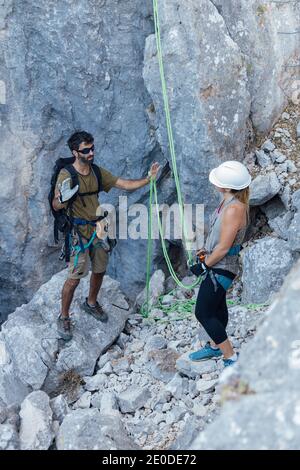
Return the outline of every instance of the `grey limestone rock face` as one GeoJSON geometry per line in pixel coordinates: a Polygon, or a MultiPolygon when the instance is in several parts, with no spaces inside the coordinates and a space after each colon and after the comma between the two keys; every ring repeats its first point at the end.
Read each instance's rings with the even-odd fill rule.
{"type": "MultiPolygon", "coordinates": [[[[163,56],[174,137],[178,159],[178,167],[183,195],[186,202],[203,202],[209,212],[217,198],[212,187],[207,184],[208,171],[225,159],[241,159],[247,132],[247,121],[249,114],[251,98],[247,86],[247,75],[245,61],[239,47],[230,37],[224,20],[212,2],[207,0],[201,2],[201,7],[197,1],[189,0],[183,2],[169,0],[158,2],[163,56]]],[[[148,90],[153,100],[154,106],[152,117],[158,140],[165,154],[168,145],[155,39],[153,35],[147,38],[146,44],[143,76],[148,90]]]]}
{"type": "Polygon", "coordinates": [[[284,66],[293,64],[293,58],[299,55],[299,39],[297,34],[280,34],[289,33],[297,30],[300,22],[300,12],[297,4],[293,2],[285,3],[262,2],[258,0],[229,1],[225,0],[211,0],[221,14],[228,29],[228,33],[232,39],[237,44],[245,58],[248,78],[248,89],[252,97],[251,106],[251,119],[255,129],[259,132],[264,133],[268,131],[281,112],[286,102],[287,96],[292,96],[294,83],[297,77],[294,71],[284,66]]]}
{"type": "MultiPolygon", "coordinates": [[[[94,134],[96,149],[96,162],[118,176],[137,178],[146,174],[151,160],[159,158],[159,151],[152,153],[157,144],[149,134],[148,118],[145,109],[151,101],[142,78],[142,68],[145,39],[153,30],[151,16],[152,1],[103,0],[99,1],[91,0],[75,3],[71,0],[62,0],[58,6],[56,2],[44,2],[37,6],[35,1],[28,1],[25,9],[22,0],[4,2],[5,6],[1,5],[0,22],[0,133],[2,145],[12,151],[1,154],[0,166],[3,177],[0,192],[1,207],[5,215],[5,224],[1,225],[1,296],[1,310],[2,320],[18,305],[29,300],[38,287],[64,266],[58,259],[59,251],[53,247],[53,221],[47,199],[52,169],[56,158],[71,156],[65,142],[75,129],[85,129],[94,134]]],[[[132,277],[124,263],[117,263],[118,270],[111,262],[111,270],[128,285],[142,277],[136,270],[132,277]]],[[[101,193],[100,201],[116,204],[118,193],[114,189],[108,198],[101,193]]],[[[131,201],[136,202],[146,193],[147,189],[131,195],[131,201]]],[[[122,255],[125,260],[128,253],[123,247],[122,255]]],[[[135,255],[139,256],[137,248],[131,255],[131,261],[135,255]]]]}

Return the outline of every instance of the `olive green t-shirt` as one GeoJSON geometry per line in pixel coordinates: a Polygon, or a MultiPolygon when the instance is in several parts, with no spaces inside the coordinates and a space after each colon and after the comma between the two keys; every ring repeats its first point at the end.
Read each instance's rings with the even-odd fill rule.
{"type": "MultiPolygon", "coordinates": [[[[97,194],[84,196],[83,198],[77,197],[72,204],[72,216],[91,221],[92,221],[98,218],[97,211],[100,203],[97,194]],[[84,200],[85,206],[83,204],[82,199],[84,200]]],[[[83,175],[77,172],[79,181],[79,192],[82,193],[97,191],[98,189],[98,180],[92,168],[88,175],[83,175]]],[[[101,172],[102,180],[102,187],[105,192],[109,192],[116,182],[118,178],[102,167],[99,167],[101,172]]],[[[90,225],[80,226],[80,233],[89,240],[94,230],[94,227],[90,225]]],[[[62,169],[57,177],[56,190],[58,189],[58,185],[66,179],[71,177],[69,173],[66,169],[62,169]]],[[[67,208],[67,203],[65,203],[63,207],[67,208]]]]}

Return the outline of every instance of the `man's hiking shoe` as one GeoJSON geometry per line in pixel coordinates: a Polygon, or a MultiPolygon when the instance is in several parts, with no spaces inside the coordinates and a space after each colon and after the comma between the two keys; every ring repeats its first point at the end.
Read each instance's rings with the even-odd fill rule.
{"type": "Polygon", "coordinates": [[[108,318],[108,316],[106,312],[104,312],[104,311],[98,302],[96,302],[96,305],[92,307],[92,306],[89,305],[86,298],[84,303],[83,304],[83,308],[85,311],[87,313],[91,315],[97,320],[101,321],[102,322],[107,322],[108,318]]]}
{"type": "Polygon", "coordinates": [[[61,314],[60,314],[57,320],[57,331],[61,339],[65,341],[69,341],[71,340],[73,336],[72,329],[72,323],[70,317],[62,317],[61,314]]]}
{"type": "MultiPolygon", "coordinates": [[[[235,365],[237,362],[237,360],[225,359],[223,359],[223,363],[225,368],[231,366],[235,365]]],[[[239,353],[237,353],[237,356],[239,356],[239,353]]]]}
{"type": "Polygon", "coordinates": [[[208,360],[214,358],[218,358],[222,356],[222,351],[219,349],[214,349],[211,347],[209,342],[207,342],[205,346],[201,349],[197,351],[190,354],[189,355],[189,359],[196,362],[208,360]]]}

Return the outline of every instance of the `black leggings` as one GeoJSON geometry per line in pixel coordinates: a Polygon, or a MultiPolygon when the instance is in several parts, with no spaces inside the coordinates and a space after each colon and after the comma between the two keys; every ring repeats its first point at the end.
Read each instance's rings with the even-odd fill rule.
{"type": "MultiPolygon", "coordinates": [[[[209,274],[208,274],[200,286],[196,304],[195,313],[196,317],[212,340],[217,344],[224,342],[227,338],[226,328],[228,323],[228,310],[226,302],[226,291],[217,281],[217,290],[215,293],[214,285],[209,274]]],[[[234,276],[226,270],[215,270],[220,274],[227,275],[232,278],[234,276]]]]}

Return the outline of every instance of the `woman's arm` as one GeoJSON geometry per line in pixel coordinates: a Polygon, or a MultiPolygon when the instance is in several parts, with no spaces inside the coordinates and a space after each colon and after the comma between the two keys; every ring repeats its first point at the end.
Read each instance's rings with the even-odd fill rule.
{"type": "Polygon", "coordinates": [[[245,209],[241,206],[236,205],[232,205],[225,209],[222,218],[220,239],[218,243],[211,254],[205,258],[205,263],[208,267],[212,267],[222,259],[223,259],[229,250],[232,246],[235,239],[238,231],[242,225],[243,219],[244,221],[245,209]]]}

